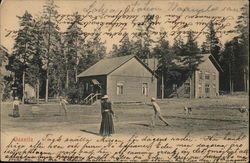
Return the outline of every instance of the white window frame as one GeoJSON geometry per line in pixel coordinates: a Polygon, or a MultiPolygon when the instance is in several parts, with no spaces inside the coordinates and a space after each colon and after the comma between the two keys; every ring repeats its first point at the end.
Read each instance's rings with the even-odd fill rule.
{"type": "Polygon", "coordinates": [[[216,73],[212,73],[213,79],[215,82],[216,78],[216,73]]]}
{"type": "Polygon", "coordinates": [[[117,94],[118,95],[123,95],[124,93],[124,83],[123,82],[119,82],[116,84],[117,94]]]}
{"type": "Polygon", "coordinates": [[[210,93],[210,84],[205,84],[205,93],[210,93]],[[207,90],[208,90],[208,91],[207,92],[207,90]]]}
{"type": "Polygon", "coordinates": [[[203,80],[203,75],[202,71],[199,71],[199,79],[202,80],[203,80]]]}
{"type": "Polygon", "coordinates": [[[142,83],[142,95],[147,96],[148,96],[149,89],[148,88],[148,83],[142,83]],[[146,87],[145,88],[145,86],[146,86],[146,87]]]}
{"type": "Polygon", "coordinates": [[[86,84],[85,90],[88,91],[89,89],[89,83],[87,81],[86,84]]]}
{"type": "Polygon", "coordinates": [[[211,73],[207,72],[205,74],[205,80],[210,80],[210,74],[211,73]],[[208,78],[207,79],[207,77],[208,77],[208,78]]]}

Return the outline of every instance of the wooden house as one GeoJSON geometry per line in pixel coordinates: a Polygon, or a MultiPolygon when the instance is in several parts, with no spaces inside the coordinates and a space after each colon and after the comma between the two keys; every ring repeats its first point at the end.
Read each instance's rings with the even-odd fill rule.
{"type": "MultiPolygon", "coordinates": [[[[164,86],[165,89],[169,89],[171,90],[169,94],[168,93],[168,97],[172,97],[176,96],[177,97],[196,98],[211,97],[215,97],[219,95],[219,72],[223,71],[219,64],[211,54],[201,54],[202,58],[201,59],[202,61],[198,66],[197,70],[194,71],[192,76],[184,81],[179,85],[175,84],[167,85],[164,86]]],[[[157,69],[158,62],[156,60],[150,59],[148,62],[148,66],[152,69],[157,69]]],[[[158,98],[161,98],[161,86],[162,82],[159,78],[158,83],[157,92],[158,98]]],[[[182,63],[177,63],[180,64],[182,63]]]]}
{"type": "Polygon", "coordinates": [[[107,94],[112,102],[145,102],[149,101],[151,97],[156,97],[157,85],[157,81],[156,77],[151,69],[143,62],[136,56],[132,55],[119,57],[103,59],[98,62],[83,72],[78,75],[79,81],[83,86],[83,90],[85,97],[86,102],[92,100],[92,102],[96,99],[106,94],[107,94]]]}

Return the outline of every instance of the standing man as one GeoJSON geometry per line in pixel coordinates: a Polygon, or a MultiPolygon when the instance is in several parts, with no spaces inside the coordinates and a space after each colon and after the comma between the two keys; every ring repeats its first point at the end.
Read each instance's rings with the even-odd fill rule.
{"type": "Polygon", "coordinates": [[[62,97],[60,97],[60,103],[61,107],[64,111],[65,113],[66,116],[67,114],[67,108],[66,104],[68,104],[68,102],[62,97]]]}
{"type": "Polygon", "coordinates": [[[166,120],[165,120],[161,114],[160,110],[160,106],[155,102],[157,100],[153,97],[152,96],[151,100],[154,111],[154,114],[152,120],[152,125],[154,128],[155,124],[155,120],[157,116],[161,121],[165,123],[166,127],[167,126],[169,125],[166,120]]]}

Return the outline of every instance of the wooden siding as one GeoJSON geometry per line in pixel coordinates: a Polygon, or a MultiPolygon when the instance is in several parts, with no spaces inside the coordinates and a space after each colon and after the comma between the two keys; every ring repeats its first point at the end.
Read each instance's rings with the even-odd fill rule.
{"type": "MultiPolygon", "coordinates": [[[[214,65],[210,60],[211,59],[207,59],[198,66],[198,70],[193,73],[191,80],[191,87],[190,85],[191,97],[194,98],[210,97],[214,97],[218,96],[219,92],[219,72],[214,65]],[[209,85],[209,93],[206,93],[205,89],[207,84],[209,85]],[[206,74],[209,75],[209,79],[206,79],[205,76],[206,74]],[[200,72],[202,75],[202,80],[200,77],[200,72]]],[[[178,97],[190,97],[189,95],[184,93],[184,84],[177,89],[178,97]]],[[[188,80],[183,83],[189,83],[190,81],[190,79],[186,79],[188,80]]]]}
{"type": "Polygon", "coordinates": [[[152,73],[148,71],[145,67],[134,58],[133,58],[125,64],[120,67],[111,73],[107,78],[107,93],[112,101],[115,102],[147,102],[149,101],[151,97],[156,97],[157,84],[157,80],[156,78],[152,76],[152,73]],[[117,84],[122,82],[123,86],[123,94],[117,95],[117,84]],[[147,83],[148,89],[148,93],[145,97],[142,92],[142,89],[143,83],[147,83]]]}
{"type": "Polygon", "coordinates": [[[219,72],[214,65],[208,58],[207,60],[199,65],[199,70],[198,72],[197,70],[196,72],[197,76],[196,74],[196,98],[201,97],[216,97],[219,93],[219,72]],[[208,84],[209,84],[210,88],[210,92],[208,93],[205,92],[205,85],[208,84]],[[198,88],[199,84],[201,84],[202,91],[200,94],[198,88]],[[202,72],[202,79],[199,78],[199,72],[202,72]],[[209,79],[206,79],[205,76],[206,74],[209,75],[209,79]]]}
{"type": "Polygon", "coordinates": [[[156,79],[152,80],[152,78],[150,77],[142,77],[122,76],[116,76],[112,75],[114,76],[108,76],[108,80],[107,78],[108,84],[108,91],[107,93],[112,101],[117,102],[149,102],[151,97],[156,97],[156,79]],[[117,92],[117,85],[118,83],[122,83],[123,85],[123,94],[118,95],[117,92]],[[143,83],[147,83],[148,87],[147,96],[143,95],[142,90],[143,83]]]}

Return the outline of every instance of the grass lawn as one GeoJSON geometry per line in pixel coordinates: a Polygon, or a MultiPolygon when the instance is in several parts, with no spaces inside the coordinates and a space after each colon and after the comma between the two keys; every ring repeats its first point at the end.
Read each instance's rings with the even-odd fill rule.
{"type": "MultiPolygon", "coordinates": [[[[161,121],[157,120],[154,129],[150,125],[153,111],[151,106],[140,104],[114,104],[113,109],[118,118],[114,120],[116,134],[139,134],[143,135],[170,134],[185,134],[190,131],[198,135],[216,132],[243,132],[248,134],[248,127],[249,119],[247,114],[239,112],[238,108],[242,105],[250,106],[248,105],[248,95],[239,95],[235,96],[222,96],[218,98],[196,99],[171,99],[157,100],[161,108],[163,117],[170,123],[170,126],[165,126],[161,121]],[[187,105],[192,107],[192,114],[187,116],[182,108],[187,105]]],[[[97,104],[89,106],[81,105],[68,105],[68,115],[64,117],[64,112],[60,108],[58,103],[36,105],[39,109],[33,112],[31,108],[35,105],[21,105],[20,110],[21,117],[17,118],[12,118],[12,104],[4,103],[1,112],[1,128],[3,132],[24,132],[28,133],[53,132],[63,132],[93,134],[98,134],[101,120],[100,109],[100,105],[97,104]]]]}

